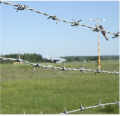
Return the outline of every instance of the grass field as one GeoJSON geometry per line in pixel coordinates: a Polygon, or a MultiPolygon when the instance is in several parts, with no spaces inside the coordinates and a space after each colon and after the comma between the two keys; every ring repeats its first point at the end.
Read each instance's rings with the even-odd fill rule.
{"type": "MultiPolygon", "coordinates": [[[[66,71],[62,72],[59,76],[59,70],[57,69],[50,69],[36,68],[35,72],[33,72],[33,68],[31,65],[27,64],[22,64],[14,66],[13,64],[1,64],[1,114],[23,114],[24,111],[27,114],[40,114],[42,110],[43,115],[44,114],[56,114],[63,113],[64,111],[64,106],[68,112],[69,111],[77,109],[80,107],[80,103],[82,103],[82,106],[85,107],[93,106],[99,103],[100,98],[101,99],[101,103],[111,103],[118,99],[119,102],[119,78],[116,78],[116,75],[112,74],[102,73],[95,75],[95,73],[91,72],[86,73],[82,73],[78,71],[66,71]]],[[[108,105],[110,106],[105,106],[104,109],[99,108],[95,108],[84,110],[83,113],[84,114],[119,114],[119,106],[117,105],[108,105]]],[[[101,61],[101,70],[112,71],[117,70],[115,71],[119,71],[119,61],[101,61]]],[[[82,67],[84,63],[78,62],[66,62],[64,67],[74,68],[78,67],[82,67]]],[[[97,69],[97,63],[95,62],[86,62],[84,68],[97,69]]],[[[62,64],[61,64],[42,63],[46,65],[61,66],[62,68],[62,64]]],[[[73,113],[76,114],[82,114],[79,110],[78,112],[73,113]]]]}

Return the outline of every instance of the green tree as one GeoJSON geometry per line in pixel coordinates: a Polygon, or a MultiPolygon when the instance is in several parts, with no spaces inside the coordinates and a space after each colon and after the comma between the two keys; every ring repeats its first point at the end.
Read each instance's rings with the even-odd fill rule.
{"type": "Polygon", "coordinates": [[[75,60],[76,61],[80,61],[80,58],[79,57],[75,57],[74,61],[75,60]]]}
{"type": "Polygon", "coordinates": [[[72,62],[70,61],[73,61],[72,57],[70,57],[69,56],[68,61],[72,62]]]}

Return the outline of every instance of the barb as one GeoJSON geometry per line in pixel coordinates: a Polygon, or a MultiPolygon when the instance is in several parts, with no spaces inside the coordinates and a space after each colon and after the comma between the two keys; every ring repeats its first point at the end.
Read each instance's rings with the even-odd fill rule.
{"type": "Polygon", "coordinates": [[[120,36],[119,34],[120,32],[116,33],[113,33],[114,37],[111,38],[116,38],[120,36]]]}
{"type": "Polygon", "coordinates": [[[18,10],[24,10],[25,9],[29,7],[25,5],[20,5],[18,4],[17,8],[15,6],[14,9],[17,9],[16,12],[18,12],[18,10]]]}
{"type": "Polygon", "coordinates": [[[60,19],[55,16],[57,15],[53,16],[55,15],[50,15],[46,13],[44,13],[40,11],[35,10],[31,8],[27,8],[29,7],[25,5],[18,5],[20,4],[16,5],[18,4],[13,4],[8,2],[4,2],[0,1],[0,5],[2,3],[9,5],[12,5],[17,7],[19,8],[14,8],[18,10],[16,11],[17,13],[18,11],[19,10],[24,10],[25,9],[35,12],[40,13],[38,14],[42,14],[48,16],[50,16],[46,19],[52,18],[50,19],[56,20],[56,24],[57,24],[57,20],[60,21],[67,23],[69,23],[74,24],[70,26],[76,27],[74,26],[79,26],[79,25],[90,28],[95,31],[98,31],[96,32],[100,31],[104,34],[106,33],[104,32],[111,34],[113,34],[115,36],[111,38],[116,38],[120,36],[119,34],[120,32],[116,33],[109,32],[103,29],[93,28],[93,27],[82,24],[78,23],[82,20],[80,20],[77,22],[73,19],[74,22],[72,22],[65,20],[60,19]]]}

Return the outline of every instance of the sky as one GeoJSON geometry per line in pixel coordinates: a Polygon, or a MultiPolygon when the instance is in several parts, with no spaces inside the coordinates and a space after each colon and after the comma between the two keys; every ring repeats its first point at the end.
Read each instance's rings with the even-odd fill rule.
{"type": "MultiPolygon", "coordinates": [[[[25,10],[16,12],[16,9],[14,9],[14,6],[2,3],[0,6],[1,11],[0,14],[1,15],[0,22],[0,30],[1,28],[0,35],[0,43],[1,49],[0,51],[2,55],[9,54],[17,54],[20,52],[21,54],[28,53],[32,53],[41,54],[44,58],[46,55],[55,57],[74,56],[98,56],[98,36],[97,32],[94,32],[90,29],[86,27],[80,26],[73,28],[70,23],[67,23],[59,21],[56,25],[56,21],[51,19],[46,19],[49,17],[42,14],[37,13],[29,10],[25,10]]],[[[102,25],[105,30],[116,34],[119,30],[119,1],[5,1],[15,4],[26,5],[30,8],[46,13],[50,15],[57,15],[58,18],[69,21],[73,22],[72,18],[78,21],[78,20],[83,20],[79,23],[94,27],[97,23],[97,21],[90,21],[90,19],[105,19],[105,21],[99,21],[99,25],[102,25]]],[[[119,55],[119,37],[114,39],[112,38],[114,34],[106,34],[109,40],[107,42],[103,35],[99,31],[100,51],[100,55],[119,55]]]]}

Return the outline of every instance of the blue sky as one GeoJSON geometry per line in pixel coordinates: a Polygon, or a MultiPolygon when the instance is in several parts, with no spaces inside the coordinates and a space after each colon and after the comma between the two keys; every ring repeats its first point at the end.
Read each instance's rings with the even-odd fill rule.
{"type": "MultiPolygon", "coordinates": [[[[50,19],[46,19],[49,17],[29,10],[19,11],[17,13],[15,8],[14,10],[14,6],[2,3],[0,7],[1,7],[1,54],[9,54],[22,53],[20,54],[29,53],[34,53],[41,54],[44,58],[46,54],[49,56],[53,55],[53,57],[74,56],[98,56],[98,39],[97,32],[92,32],[92,30],[86,27],[80,26],[73,28],[70,23],[66,23],[59,21],[57,25],[55,20],[50,19]]],[[[46,13],[50,15],[57,15],[58,18],[69,21],[73,21],[72,19],[73,17],[76,21],[83,20],[79,23],[94,27],[95,27],[96,21],[90,21],[90,19],[104,18],[106,20],[98,23],[103,26],[105,30],[115,33],[119,32],[119,1],[33,1],[7,1],[14,4],[26,5],[30,8],[46,13]]],[[[100,55],[119,55],[119,38],[112,39],[113,35],[106,33],[109,40],[107,42],[103,35],[99,31],[100,39],[100,55]]]]}

